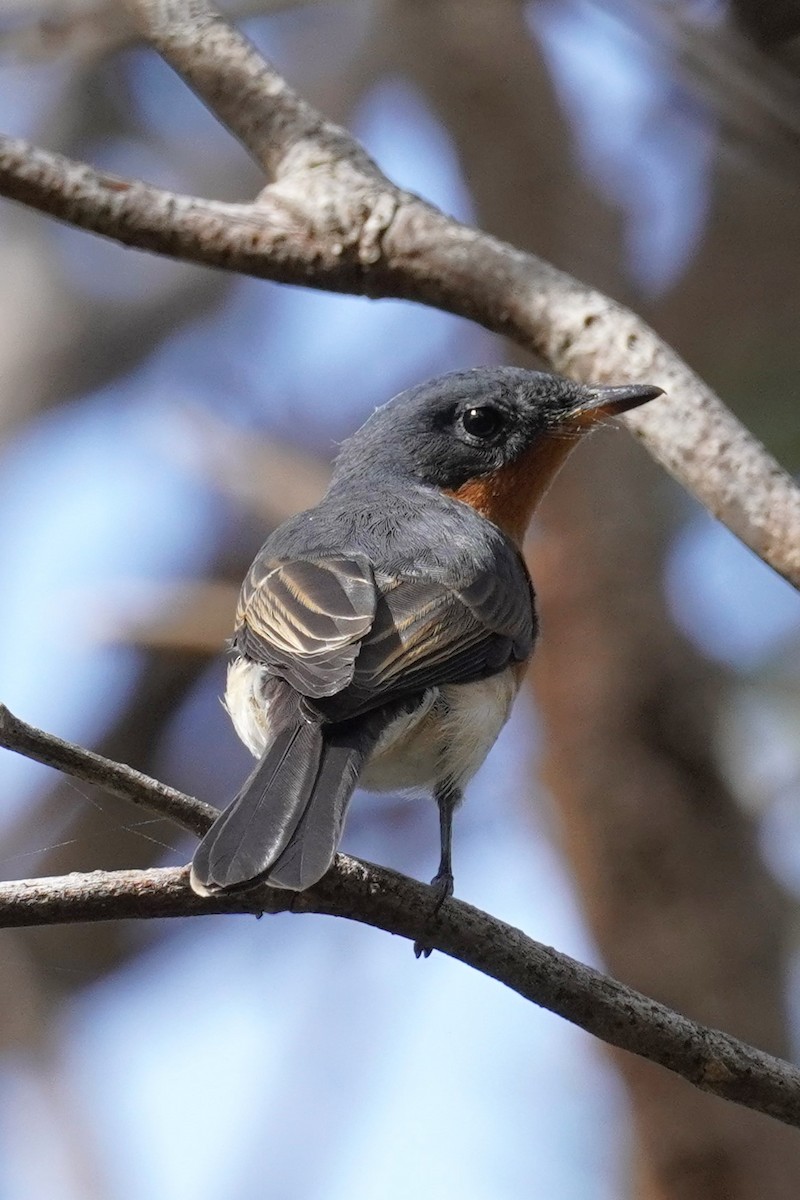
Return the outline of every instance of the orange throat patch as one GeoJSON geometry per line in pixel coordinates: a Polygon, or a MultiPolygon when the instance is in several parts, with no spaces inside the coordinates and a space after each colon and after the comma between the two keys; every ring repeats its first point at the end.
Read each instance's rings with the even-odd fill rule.
{"type": "Polygon", "coordinates": [[[521,545],[535,509],[555,476],[579,438],[572,436],[552,436],[535,443],[514,462],[490,475],[468,481],[456,489],[446,490],[446,494],[471,506],[481,515],[502,529],[517,545],[521,545]]]}

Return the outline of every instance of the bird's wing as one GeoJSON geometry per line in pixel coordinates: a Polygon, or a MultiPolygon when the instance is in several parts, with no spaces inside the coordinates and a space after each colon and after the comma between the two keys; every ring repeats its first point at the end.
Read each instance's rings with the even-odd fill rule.
{"type": "Polygon", "coordinates": [[[391,580],[381,593],[373,626],[356,660],[353,681],[343,693],[334,696],[320,707],[330,719],[341,720],[429,688],[484,678],[503,669],[510,661],[526,659],[533,645],[533,611],[527,577],[522,576],[523,587],[509,587],[508,582],[488,571],[479,571],[468,584],[454,588],[420,579],[391,580]]]}
{"type": "Polygon", "coordinates": [[[313,698],[332,696],[350,684],[361,643],[372,627],[378,601],[378,592],[372,567],[365,557],[300,558],[289,561],[257,558],[245,581],[239,601],[234,642],[240,653],[266,664],[273,673],[287,680],[300,694],[313,698]]]}
{"type": "Polygon", "coordinates": [[[535,634],[531,586],[521,560],[508,558],[491,569],[476,567],[470,578],[455,585],[402,574],[377,573],[365,558],[354,556],[256,563],[246,582],[240,602],[235,642],[240,652],[263,663],[313,702],[328,720],[341,721],[436,686],[478,679],[496,673],[511,661],[528,657],[535,634]]]}

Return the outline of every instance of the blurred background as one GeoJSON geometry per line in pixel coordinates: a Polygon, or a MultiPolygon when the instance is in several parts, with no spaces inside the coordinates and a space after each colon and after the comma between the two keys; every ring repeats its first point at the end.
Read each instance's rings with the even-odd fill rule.
{"type": "MultiPolygon", "coordinates": [[[[619,1054],[440,954],[417,964],[407,943],[337,919],[284,915],[5,931],[0,936],[0,1190],[2,1200],[340,1200],[362,1197],[479,1200],[795,1200],[800,1190],[800,1134],[697,1092],[661,1070],[619,1054]]],[[[424,308],[281,288],[123,250],[5,203],[0,213],[0,698],[25,720],[126,762],[219,806],[233,794],[250,764],[219,703],[237,585],[269,529],[322,494],[335,445],[396,390],[446,369],[531,358],[466,322],[424,308]]],[[[784,1056],[796,1052],[800,987],[796,912],[800,877],[800,597],[690,500],[621,429],[605,431],[575,454],[545,503],[528,542],[544,628],[530,683],[455,823],[457,895],[678,1008],[784,1056]]],[[[249,1],[227,5],[298,90],[358,135],[394,180],[633,305],[704,376],[791,472],[800,470],[800,45],[800,4],[702,0],[343,0],[331,3],[249,1]]],[[[0,128],[52,149],[177,191],[249,199],[262,183],[256,168],[161,61],[135,43],[115,0],[0,0],[0,128]]],[[[1,750],[2,870],[7,878],[187,861],[192,842],[165,822],[1,750]]],[[[345,849],[427,880],[437,866],[437,821],[430,801],[356,796],[345,849]]]]}

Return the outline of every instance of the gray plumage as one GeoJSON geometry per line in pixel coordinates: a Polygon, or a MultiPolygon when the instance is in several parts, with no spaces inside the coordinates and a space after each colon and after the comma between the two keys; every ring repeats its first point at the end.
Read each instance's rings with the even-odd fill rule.
{"type": "Polygon", "coordinates": [[[260,878],[279,886],[307,887],[324,873],[336,849],[347,804],[363,764],[387,724],[435,687],[484,679],[529,656],[535,635],[532,589],[520,554],[502,532],[463,504],[432,489],[395,487],[389,479],[380,492],[333,488],[318,507],[291,519],[268,539],[254,563],[242,589],[234,646],[243,660],[265,668],[260,684],[262,702],[270,714],[271,743],[235,802],[204,839],[194,858],[194,881],[206,890],[247,886],[260,878]],[[302,842],[310,839],[315,848],[301,861],[302,842]]]}

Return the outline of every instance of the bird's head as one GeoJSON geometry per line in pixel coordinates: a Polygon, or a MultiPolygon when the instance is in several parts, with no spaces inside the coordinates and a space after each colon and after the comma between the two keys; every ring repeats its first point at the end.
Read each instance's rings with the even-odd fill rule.
{"type": "Polygon", "coordinates": [[[334,481],[367,479],[378,471],[436,488],[467,502],[519,539],[537,502],[573,446],[585,434],[610,417],[626,412],[662,394],[662,389],[649,385],[598,387],[578,384],[555,375],[509,367],[492,367],[450,373],[407,390],[377,410],[344,445],[337,460],[334,481]]]}

